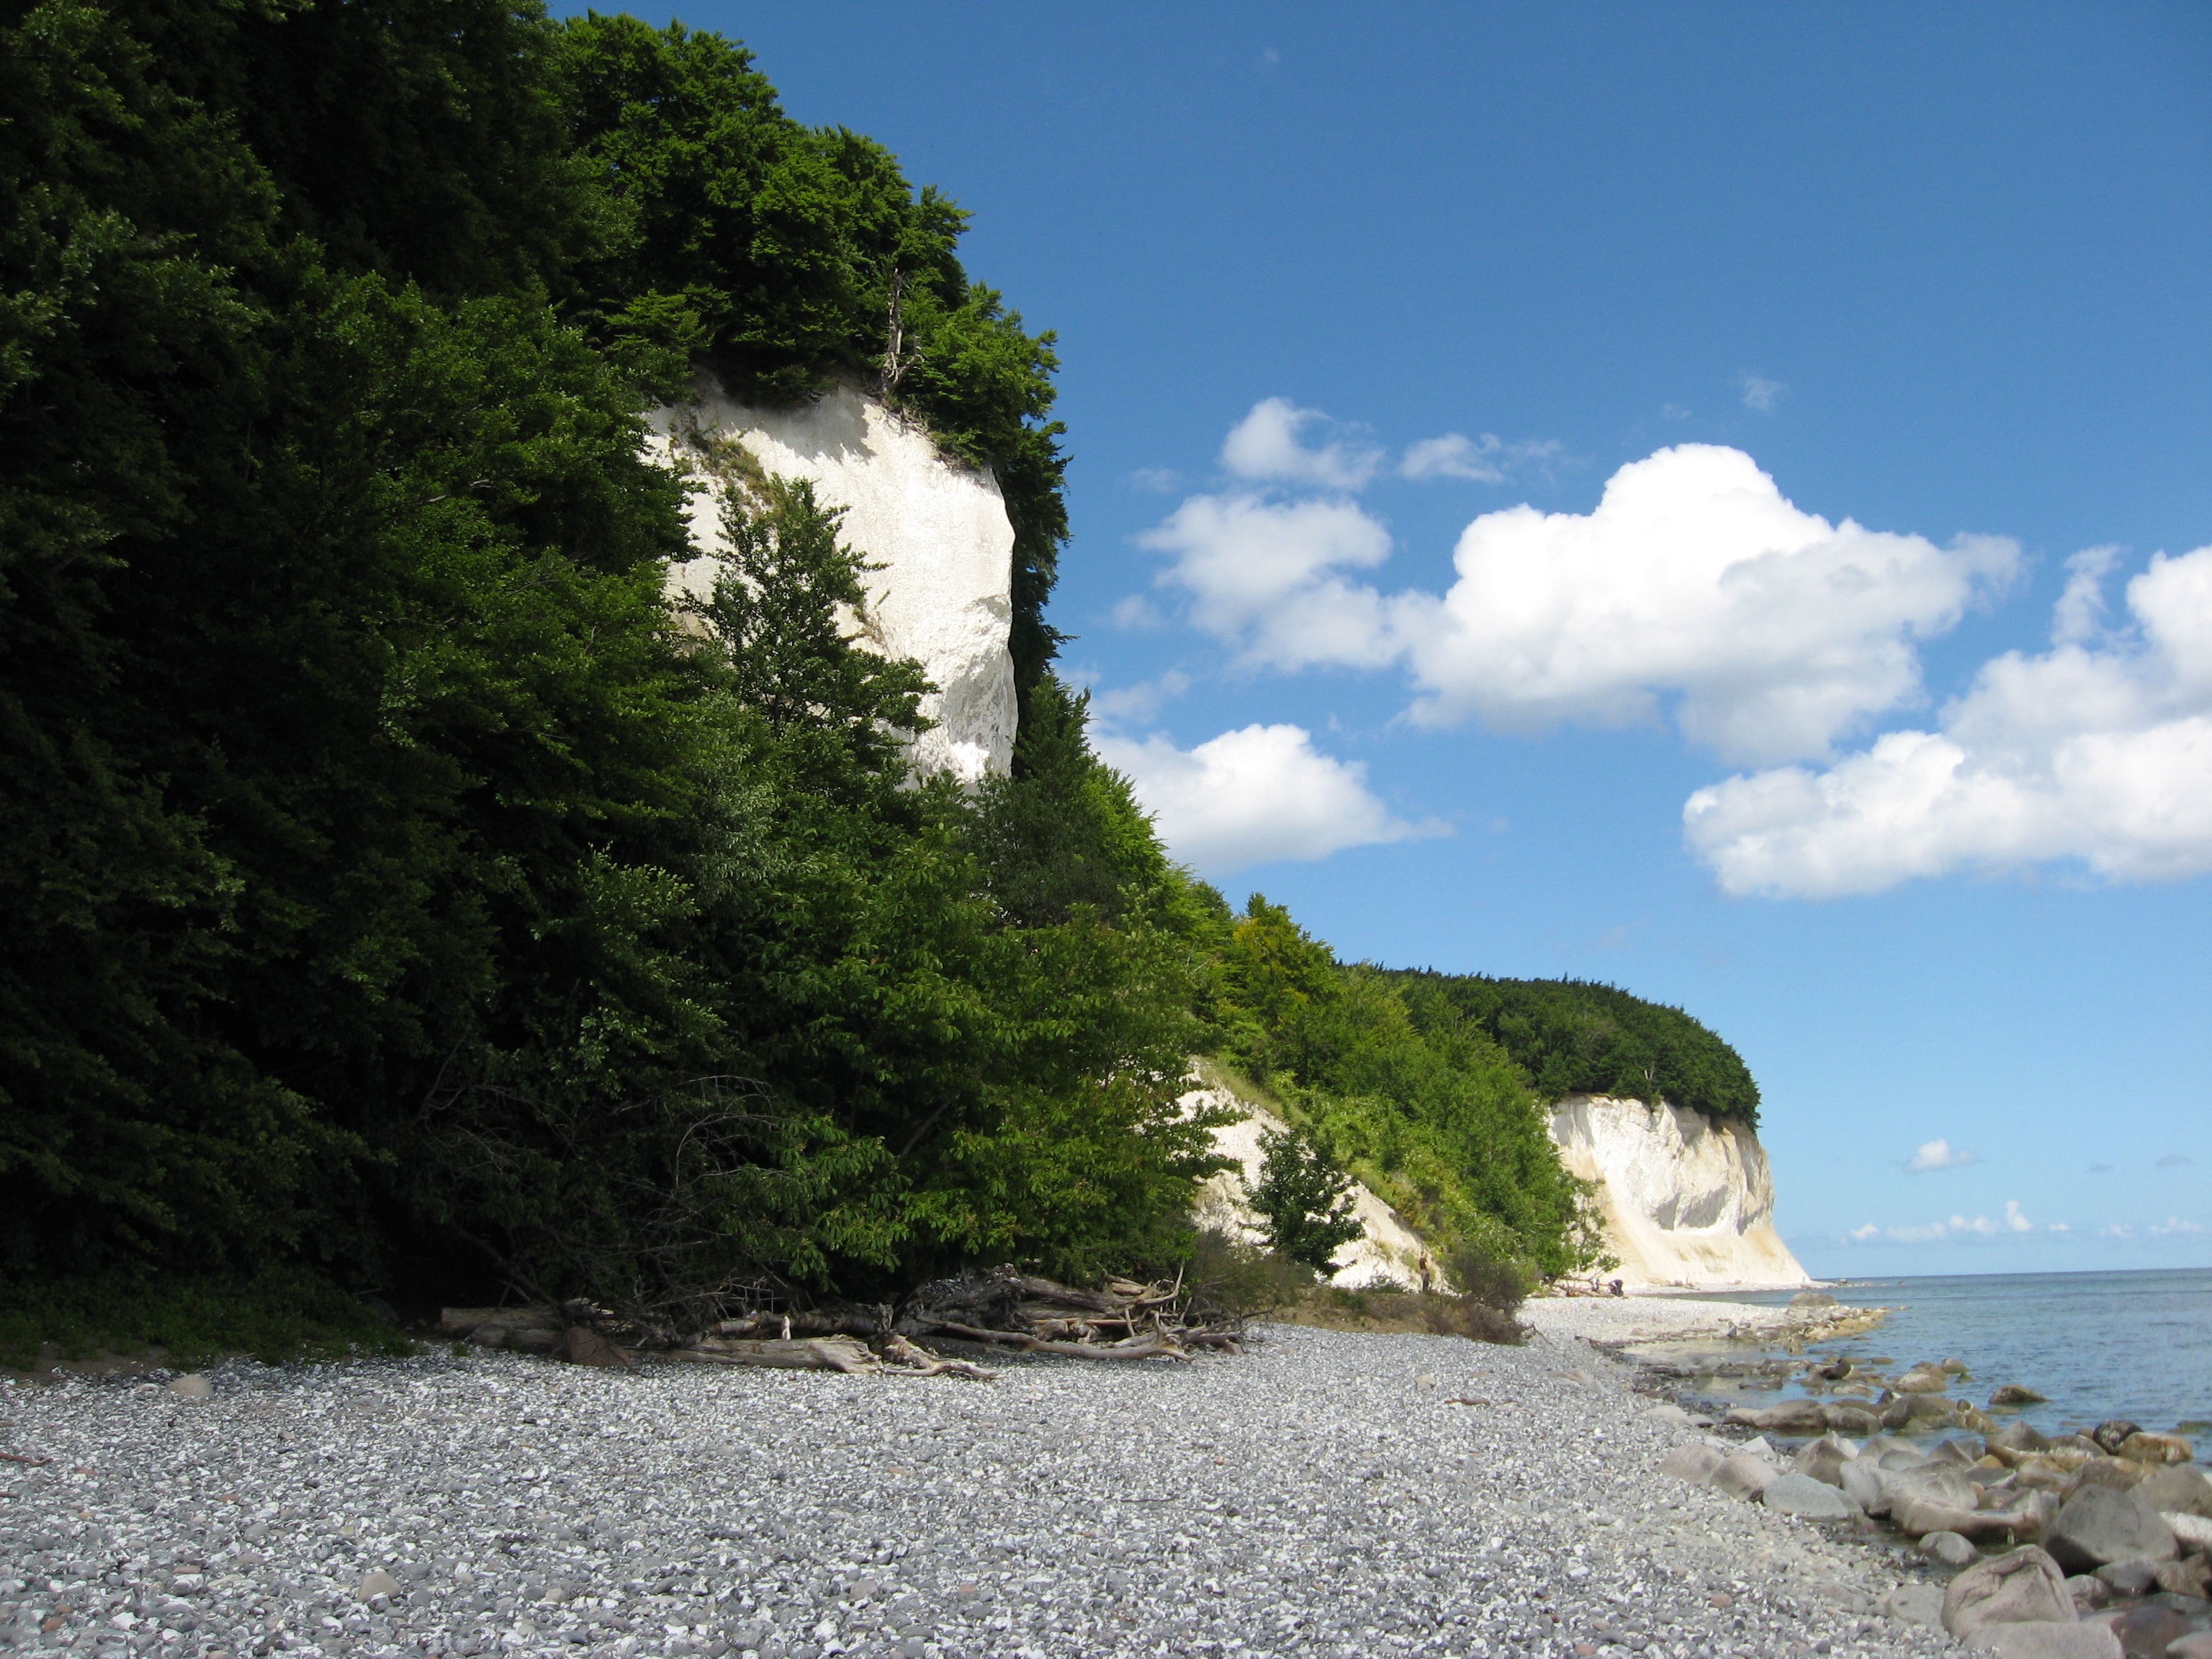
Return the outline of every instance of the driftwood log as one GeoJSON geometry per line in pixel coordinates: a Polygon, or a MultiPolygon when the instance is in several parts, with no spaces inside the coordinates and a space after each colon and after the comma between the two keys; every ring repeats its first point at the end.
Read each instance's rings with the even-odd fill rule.
{"type": "Polygon", "coordinates": [[[695,1363],[917,1376],[949,1375],[987,1381],[995,1374],[969,1361],[945,1358],[918,1345],[933,1338],[1095,1361],[1190,1360],[1193,1349],[1240,1352],[1237,1326],[1199,1316],[1180,1282],[1145,1284],[1110,1277],[1097,1290],[1060,1284],[1007,1267],[969,1272],[923,1285],[901,1304],[824,1303],[810,1307],[735,1310],[703,1329],[674,1331],[582,1302],[505,1308],[456,1308],[441,1310],[440,1331],[484,1347],[520,1349],[586,1364],[627,1367],[643,1352],[695,1363]]]}

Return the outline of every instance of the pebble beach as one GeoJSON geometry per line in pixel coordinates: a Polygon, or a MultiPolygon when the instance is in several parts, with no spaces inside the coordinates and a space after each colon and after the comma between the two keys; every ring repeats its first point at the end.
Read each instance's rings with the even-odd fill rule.
{"type": "Polygon", "coordinates": [[[654,1364],[620,1373],[487,1351],[315,1366],[217,1365],[181,1391],[161,1380],[82,1378],[0,1389],[0,1642],[17,1652],[191,1655],[576,1654],[749,1656],[1229,1655],[1904,1655],[1949,1649],[1934,1620],[1937,1583],[1915,1559],[1658,1474],[1661,1459],[1702,1434],[1628,1387],[1631,1370],[1585,1340],[1691,1315],[1680,1302],[1533,1302],[1534,1340],[1516,1349],[1451,1339],[1261,1326],[1249,1352],[1127,1364],[1016,1357],[994,1382],[654,1364]]]}

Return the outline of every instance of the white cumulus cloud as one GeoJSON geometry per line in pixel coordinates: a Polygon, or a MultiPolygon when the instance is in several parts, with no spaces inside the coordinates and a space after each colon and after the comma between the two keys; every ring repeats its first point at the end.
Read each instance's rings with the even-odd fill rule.
{"type": "Polygon", "coordinates": [[[1252,865],[1279,860],[1315,860],[1352,847],[1449,832],[1434,819],[1417,823],[1399,818],[1367,787],[1364,763],[1343,762],[1316,750],[1310,733],[1296,725],[1255,725],[1226,732],[1184,751],[1163,733],[1136,739],[1095,732],[1093,743],[1105,763],[1129,776],[1139,802],[1154,815],[1162,838],[1173,855],[1209,875],[1226,875],[1252,865]]]}
{"type": "Polygon", "coordinates": [[[1194,496],[1142,542],[1176,558],[1162,580],[1188,589],[1196,624],[1240,647],[1247,661],[1288,669],[1325,664],[1370,668],[1401,663],[1417,690],[1411,717],[1431,726],[1479,719],[1498,729],[1532,730],[1564,720],[1613,726],[1655,720],[1668,706],[1685,735],[1734,759],[1758,763],[1826,755],[1837,739],[1920,692],[1916,641],[1949,629],[1968,605],[2012,575],[2018,551],[1999,538],[1960,538],[1948,547],[1802,512],[1739,450],[1684,444],[1620,468],[1590,514],[1542,514],[1527,506],[1483,514],[1467,526],[1455,548],[1456,581],[1442,595],[1413,590],[1388,595],[1346,574],[1381,565],[1392,546],[1386,528],[1350,500],[1282,501],[1255,495],[1194,496]]]}
{"type": "MultiPolygon", "coordinates": [[[[2025,1234],[2037,1231],[2016,1200],[2007,1200],[2002,1216],[1994,1218],[1985,1216],[1969,1218],[1960,1214],[1924,1224],[1893,1227],[1882,1231],[1882,1236],[1893,1242],[1906,1243],[1932,1243],[1965,1238],[1992,1239],[2010,1235],[2025,1234]]],[[[1875,1236],[1869,1229],[1863,1228],[1848,1236],[1863,1243],[1875,1236]]],[[[2048,1231],[2068,1231],[2058,1226],[2048,1231]]]]}
{"type": "Polygon", "coordinates": [[[1938,1139],[1921,1145],[1906,1162],[1905,1167],[1910,1172],[1923,1172],[1970,1166],[1981,1162],[1978,1154],[1964,1148],[1953,1148],[1948,1139],[1938,1139]]]}
{"type": "Polygon", "coordinates": [[[1869,892],[1966,867],[2002,869],[2070,859],[2112,880],[2181,879],[2212,870],[2212,546],[2171,558],[2160,555],[2126,585],[2130,626],[2099,637],[2100,580],[2111,562],[2105,549],[2079,558],[2054,620],[2052,649],[2040,654],[2008,653],[1984,665],[1968,690],[1941,711],[1938,731],[1896,731],[1826,769],[1786,767],[1731,779],[1692,794],[1684,809],[1686,839],[1729,893],[1814,897],[1869,892]]]}
{"type": "Polygon", "coordinates": [[[1233,473],[1249,479],[1354,491],[1370,482],[1384,459],[1378,449],[1339,432],[1318,447],[1308,447],[1302,439],[1308,428],[1329,424],[1322,411],[1298,408],[1284,398],[1264,398],[1230,432],[1221,453],[1221,462],[1233,473]]]}

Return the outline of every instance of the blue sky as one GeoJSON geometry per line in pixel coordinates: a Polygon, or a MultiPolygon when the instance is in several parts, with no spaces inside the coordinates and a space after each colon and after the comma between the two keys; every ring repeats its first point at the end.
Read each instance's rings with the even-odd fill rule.
{"type": "Polygon", "coordinates": [[[1095,688],[1107,751],[1136,776],[1175,848],[1231,893],[1265,890],[1346,957],[1511,975],[1598,977],[1688,1009],[1738,1046],[1760,1081],[1784,1233],[1815,1273],[1863,1274],[2212,1264],[2212,10],[2196,5],[906,8],[693,4],[684,20],[747,40],[799,118],[866,131],[975,212],[969,267],[1060,340],[1074,534],[1054,607],[1067,672],[1095,688]]]}

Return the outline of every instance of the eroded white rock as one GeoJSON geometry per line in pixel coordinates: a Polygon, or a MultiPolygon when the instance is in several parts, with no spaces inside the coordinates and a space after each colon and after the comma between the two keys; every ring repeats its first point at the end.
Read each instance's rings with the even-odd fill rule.
{"type": "MultiPolygon", "coordinates": [[[[655,410],[649,418],[657,457],[701,475],[717,441],[738,444],[765,473],[811,481],[819,501],[845,509],[842,539],[878,568],[866,574],[868,613],[854,632],[885,656],[918,659],[939,690],[921,707],[937,726],[917,739],[913,756],[919,767],[973,781],[1008,769],[1018,714],[1009,643],[1013,532],[998,483],[989,473],[946,459],[930,436],[852,386],[838,385],[811,404],[778,410],[738,404],[702,378],[684,403],[655,410]]],[[[692,498],[691,536],[702,556],[672,572],[672,586],[698,598],[710,593],[725,547],[717,494],[704,489],[692,498]]]]}
{"type": "Polygon", "coordinates": [[[1689,1109],[1601,1096],[1571,1096],[1554,1106],[1549,1127],[1569,1171],[1600,1184],[1597,1197],[1610,1249],[1622,1261],[1619,1274],[1631,1286],[1778,1288],[1812,1282],[1772,1227],[1774,1190],[1765,1156],[1753,1132],[1689,1109]]]}

